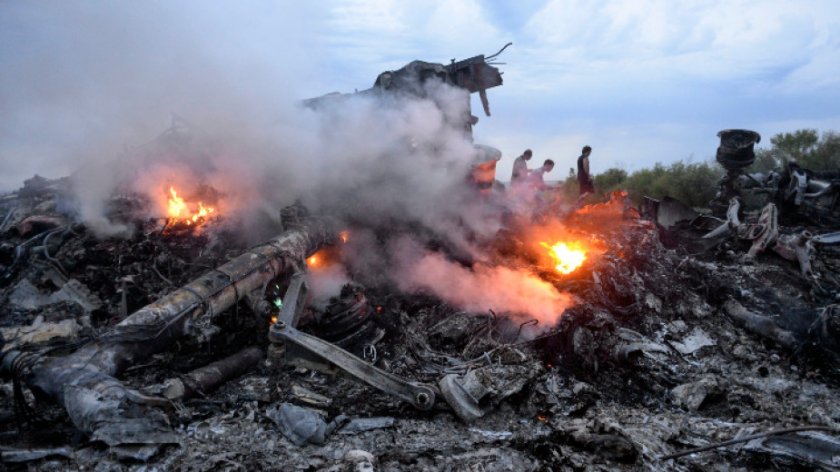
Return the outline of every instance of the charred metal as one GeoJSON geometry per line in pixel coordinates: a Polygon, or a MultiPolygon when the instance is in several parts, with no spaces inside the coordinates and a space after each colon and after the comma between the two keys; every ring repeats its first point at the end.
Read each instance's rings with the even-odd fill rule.
{"type": "MultiPolygon", "coordinates": [[[[840,376],[840,275],[838,176],[790,166],[764,175],[744,174],[761,136],[750,130],[723,130],[716,160],[728,171],[708,211],[698,211],[670,198],[646,200],[638,209],[624,191],[592,205],[572,204],[548,191],[528,213],[514,211],[495,175],[496,150],[475,145],[475,162],[469,167],[446,233],[421,221],[370,221],[311,211],[300,200],[282,209],[260,245],[242,236],[250,229],[221,207],[225,196],[209,187],[184,196],[171,186],[164,197],[171,209],[166,218],[148,218],[149,198],[125,192],[111,197],[107,217],[129,229],[123,234],[101,236],[92,223],[66,210],[70,198],[67,179],[29,178],[20,190],[0,197],[0,356],[4,377],[0,387],[0,460],[6,466],[42,470],[98,468],[222,469],[379,470],[566,470],[837,469],[840,376]],[[386,259],[391,253],[421,253],[411,263],[445,268],[443,280],[396,281],[383,276],[381,259],[353,260],[363,250],[386,259]],[[472,205],[496,228],[489,239],[469,231],[458,209],[472,205]],[[467,273],[494,284],[470,286],[455,279],[454,273],[467,273]],[[458,297],[465,291],[481,293],[478,305],[458,297]],[[759,207],[745,203],[749,194],[767,195],[759,207]],[[420,248],[402,243],[408,235],[423,240],[420,248]],[[347,275],[335,284],[332,270],[340,266],[347,275]]],[[[503,83],[493,61],[502,51],[443,64],[416,61],[378,76],[372,88],[357,94],[425,94],[434,81],[480,96],[485,113],[491,115],[486,91],[503,83]]],[[[328,107],[355,94],[333,94],[305,101],[307,108],[328,107]]],[[[477,119],[469,113],[453,126],[469,134],[477,119]]]]}

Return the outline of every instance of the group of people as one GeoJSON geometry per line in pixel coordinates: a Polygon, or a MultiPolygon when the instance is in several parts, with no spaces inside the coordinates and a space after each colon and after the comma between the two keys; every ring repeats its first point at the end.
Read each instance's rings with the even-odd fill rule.
{"type": "MultiPolygon", "coordinates": [[[[544,174],[552,171],[554,167],[554,161],[550,159],[546,159],[541,167],[531,170],[528,169],[528,161],[532,158],[533,154],[532,150],[526,149],[523,154],[515,159],[511,179],[511,186],[514,188],[525,186],[540,190],[545,189],[544,174]]],[[[590,173],[589,166],[589,157],[593,148],[587,145],[582,148],[581,154],[577,160],[577,177],[581,197],[594,192],[594,187],[590,173]]]]}
{"type": "Polygon", "coordinates": [[[546,159],[541,167],[533,170],[528,169],[527,163],[533,156],[532,150],[526,149],[523,154],[516,158],[513,165],[511,181],[511,186],[529,185],[539,189],[545,189],[544,174],[550,172],[554,166],[554,162],[550,159],[546,159]]]}

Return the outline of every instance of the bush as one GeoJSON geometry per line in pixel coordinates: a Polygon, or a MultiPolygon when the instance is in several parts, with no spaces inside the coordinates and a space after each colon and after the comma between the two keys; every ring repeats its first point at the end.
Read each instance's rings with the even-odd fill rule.
{"type": "Polygon", "coordinates": [[[830,131],[824,133],[820,138],[816,129],[802,129],[791,133],[780,133],[771,138],[772,147],[768,149],[761,149],[756,152],[756,161],[747,171],[752,172],[766,172],[770,170],[782,168],[793,158],[801,167],[816,171],[838,170],[840,166],[840,134],[830,131]]]}
{"type": "Polygon", "coordinates": [[[718,166],[704,162],[700,163],[687,163],[679,161],[666,167],[661,164],[657,164],[652,171],[642,171],[632,174],[627,182],[627,188],[636,199],[640,199],[645,195],[658,199],[668,195],[694,207],[706,207],[717,191],[717,184],[723,174],[723,170],[718,166]]]}
{"type": "MultiPolygon", "coordinates": [[[[640,202],[644,195],[659,199],[665,196],[673,197],[693,207],[706,207],[708,203],[716,194],[719,182],[724,173],[723,168],[713,161],[696,163],[679,161],[666,166],[657,162],[652,168],[642,169],[629,174],[622,169],[612,168],[594,176],[596,192],[607,195],[610,191],[622,189],[627,190],[636,202],[640,202]]],[[[772,147],[768,149],[760,149],[756,151],[756,160],[747,172],[764,172],[782,167],[791,159],[795,159],[802,167],[817,171],[836,170],[840,169],[840,134],[830,131],[826,132],[820,137],[817,131],[812,129],[804,129],[789,133],[780,133],[771,138],[772,147]]],[[[576,196],[578,188],[573,168],[562,186],[567,194],[576,196]]]]}
{"type": "Polygon", "coordinates": [[[598,189],[605,189],[602,191],[610,191],[619,188],[629,176],[625,170],[616,168],[611,168],[602,173],[593,177],[595,187],[598,189]]]}
{"type": "Polygon", "coordinates": [[[635,201],[640,202],[643,196],[658,198],[669,196],[676,198],[692,206],[705,207],[714,196],[717,189],[717,183],[724,172],[715,165],[707,163],[687,163],[679,161],[668,166],[658,163],[652,168],[638,170],[628,175],[626,171],[619,169],[610,169],[594,177],[596,191],[604,194],[621,189],[627,190],[635,201]]]}

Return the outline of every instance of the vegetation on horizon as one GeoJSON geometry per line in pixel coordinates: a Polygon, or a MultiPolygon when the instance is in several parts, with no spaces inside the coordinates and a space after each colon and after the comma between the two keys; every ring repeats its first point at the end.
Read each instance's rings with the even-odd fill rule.
{"type": "MultiPolygon", "coordinates": [[[[657,163],[651,168],[641,169],[631,173],[619,168],[611,168],[594,176],[594,182],[597,193],[605,195],[614,190],[627,190],[632,198],[638,202],[646,195],[658,199],[668,195],[694,207],[706,207],[717,191],[717,184],[724,173],[723,168],[713,160],[697,162],[679,160],[668,165],[657,163]]],[[[828,131],[820,135],[816,129],[801,129],[790,133],[779,133],[770,139],[771,147],[756,150],[756,159],[753,165],[747,169],[748,173],[780,169],[794,159],[801,167],[815,171],[840,170],[840,133],[828,131]]],[[[578,187],[573,168],[562,185],[563,191],[571,196],[577,196],[578,187]]]]}

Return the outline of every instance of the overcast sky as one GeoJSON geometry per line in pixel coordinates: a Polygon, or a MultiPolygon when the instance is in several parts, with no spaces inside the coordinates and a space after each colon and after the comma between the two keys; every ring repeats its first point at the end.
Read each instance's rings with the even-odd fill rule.
{"type": "Polygon", "coordinates": [[[592,167],[596,173],[614,165],[630,170],[679,159],[705,160],[714,156],[718,129],[747,128],[760,132],[766,145],[773,134],[805,127],[840,131],[840,0],[617,1],[535,0],[503,1],[467,0],[363,0],[303,2],[222,1],[108,2],[28,2],[9,0],[0,3],[0,189],[14,188],[35,172],[55,178],[73,170],[72,154],[100,139],[103,146],[132,145],[152,137],[169,124],[169,111],[190,116],[190,106],[213,101],[229,90],[269,111],[286,100],[368,88],[381,71],[397,69],[413,59],[441,62],[494,52],[509,41],[514,43],[501,56],[505,85],[488,91],[493,117],[484,117],[477,95],[473,97],[473,113],[481,118],[475,129],[476,141],[503,150],[500,177],[507,180],[512,159],[530,146],[536,161],[552,157],[558,164],[551,178],[564,178],[584,144],[593,146],[592,167]],[[123,119],[135,134],[113,133],[109,128],[123,119]],[[138,119],[139,104],[153,105],[138,119]]]}

